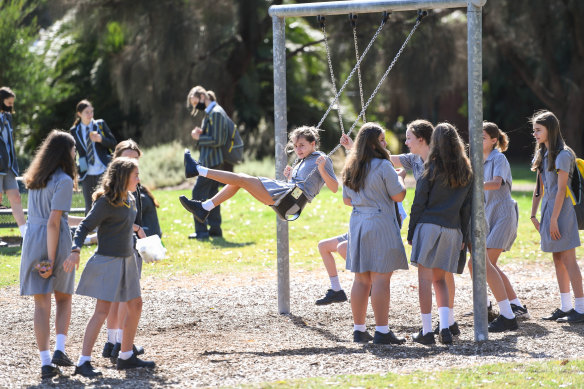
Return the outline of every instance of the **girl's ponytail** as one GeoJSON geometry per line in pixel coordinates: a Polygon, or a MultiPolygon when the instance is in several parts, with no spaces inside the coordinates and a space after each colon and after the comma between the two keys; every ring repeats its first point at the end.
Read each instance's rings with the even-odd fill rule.
{"type": "Polygon", "coordinates": [[[508,149],[509,141],[508,135],[506,133],[499,129],[498,141],[498,145],[497,146],[501,152],[505,152],[508,149]]]}

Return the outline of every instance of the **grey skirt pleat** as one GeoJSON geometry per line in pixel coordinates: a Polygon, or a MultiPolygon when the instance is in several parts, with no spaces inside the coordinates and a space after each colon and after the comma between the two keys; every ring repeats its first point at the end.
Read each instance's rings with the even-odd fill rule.
{"type": "Polygon", "coordinates": [[[80,295],[83,295],[110,302],[125,302],[141,296],[141,294],[138,268],[136,259],[134,255],[127,257],[118,257],[104,256],[96,253],[88,261],[81,276],[76,293],[80,295]]]}
{"type": "Polygon", "coordinates": [[[462,242],[462,232],[458,229],[448,228],[433,224],[425,223],[421,223],[416,226],[412,243],[411,264],[415,266],[419,264],[427,268],[438,268],[452,273],[456,273],[462,242]]]}

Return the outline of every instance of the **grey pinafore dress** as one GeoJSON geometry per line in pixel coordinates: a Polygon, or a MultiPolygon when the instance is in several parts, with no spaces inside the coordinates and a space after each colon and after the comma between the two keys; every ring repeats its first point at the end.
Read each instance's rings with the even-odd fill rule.
{"type": "Polygon", "coordinates": [[[28,206],[27,233],[23,241],[20,271],[20,291],[21,295],[47,294],[56,291],[67,294],[73,294],[74,289],[75,271],[67,273],[63,270],[63,263],[71,252],[72,242],[71,235],[68,224],[68,215],[71,205],[73,190],[73,179],[58,168],[49,179],[45,188],[30,190],[28,196],[28,206]],[[52,210],[59,210],[63,212],[60,222],[60,233],[52,276],[47,279],[41,277],[35,267],[39,262],[48,260],[47,247],[47,223],[52,210]]]}
{"type": "Polygon", "coordinates": [[[407,259],[400,233],[400,229],[396,216],[394,202],[390,197],[398,194],[405,189],[398,180],[398,176],[390,161],[382,159],[373,159],[368,173],[365,179],[365,186],[358,193],[347,187],[343,187],[343,197],[351,199],[353,209],[350,219],[346,268],[355,273],[371,272],[386,273],[400,269],[408,270],[407,259]]]}
{"type": "Polygon", "coordinates": [[[486,242],[486,247],[496,249],[510,250],[517,236],[518,220],[518,209],[516,201],[511,198],[512,178],[510,166],[505,156],[499,150],[494,149],[489,155],[484,164],[484,182],[492,181],[494,177],[502,177],[501,187],[497,190],[485,190],[485,214],[488,232],[486,242]]]}
{"type": "Polygon", "coordinates": [[[547,151],[543,158],[541,177],[544,187],[544,193],[541,206],[541,220],[540,224],[541,248],[542,252],[559,252],[571,249],[580,246],[580,241],[576,216],[570,197],[565,197],[558,219],[558,225],[561,236],[560,240],[552,240],[550,234],[550,220],[553,210],[558,187],[558,175],[556,170],[561,170],[571,173],[574,162],[574,157],[568,150],[562,150],[557,156],[555,162],[556,171],[547,171],[547,151]]]}

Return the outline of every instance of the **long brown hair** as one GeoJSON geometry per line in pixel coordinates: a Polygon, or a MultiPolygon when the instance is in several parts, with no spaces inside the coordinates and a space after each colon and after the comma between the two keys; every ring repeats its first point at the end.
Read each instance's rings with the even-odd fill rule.
{"type": "Polygon", "coordinates": [[[433,164],[434,168],[429,178],[432,180],[440,180],[446,185],[451,188],[456,188],[465,186],[469,184],[472,178],[472,170],[469,158],[466,153],[465,146],[455,127],[449,123],[439,123],[434,129],[430,146],[429,154],[425,164],[424,176],[429,174],[429,167],[433,164]]]}
{"type": "Polygon", "coordinates": [[[501,130],[496,124],[492,122],[484,121],[483,124],[483,131],[485,131],[491,139],[497,139],[497,144],[493,145],[493,149],[496,148],[500,150],[498,151],[504,152],[508,149],[509,139],[506,133],[501,130]]]}
{"type": "Polygon", "coordinates": [[[113,153],[113,157],[114,159],[120,157],[121,157],[122,153],[127,150],[131,150],[135,151],[138,155],[138,157],[142,157],[142,152],[139,147],[137,143],[133,140],[132,139],[129,139],[122,141],[117,144],[113,153]]]}
{"type": "Polygon", "coordinates": [[[61,130],[52,130],[47,137],[39,147],[32,162],[29,167],[23,175],[25,184],[28,189],[40,189],[45,188],[50,178],[57,169],[61,168],[63,172],[72,178],[76,188],[77,180],[75,161],[71,154],[72,149],[75,147],[75,140],[69,133],[61,130]]]}
{"type": "Polygon", "coordinates": [[[80,114],[83,110],[92,105],[90,101],[86,99],[82,99],[76,106],[76,111],[75,120],[73,124],[73,128],[77,126],[81,120],[80,116],[77,114],[80,114]]]}
{"type": "Polygon", "coordinates": [[[138,162],[134,159],[123,157],[114,159],[109,165],[100,182],[100,186],[93,194],[93,202],[97,201],[100,197],[104,196],[112,206],[122,206],[127,197],[132,195],[127,190],[130,177],[134,169],[138,168],[138,162]]]}
{"type": "Polygon", "coordinates": [[[357,192],[364,187],[365,180],[369,170],[371,160],[375,158],[390,160],[390,154],[388,150],[383,147],[379,141],[379,135],[386,133],[379,124],[370,122],[363,125],[357,134],[353,148],[347,159],[342,173],[343,179],[343,185],[348,187],[357,192]]]}
{"type": "MultiPolygon", "coordinates": [[[[555,162],[556,158],[560,151],[565,149],[574,155],[573,150],[566,145],[562,136],[560,128],[560,123],[557,117],[552,112],[545,110],[542,110],[535,112],[530,121],[531,124],[539,124],[545,127],[548,133],[547,136],[549,145],[548,156],[548,171],[556,171],[555,162]]],[[[532,171],[542,168],[544,155],[546,151],[546,147],[544,143],[538,144],[536,141],[533,160],[531,168],[532,171]]]]}

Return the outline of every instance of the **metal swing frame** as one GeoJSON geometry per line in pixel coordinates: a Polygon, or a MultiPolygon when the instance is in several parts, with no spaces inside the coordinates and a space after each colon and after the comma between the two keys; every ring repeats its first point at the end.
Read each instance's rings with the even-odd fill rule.
{"type": "MultiPolygon", "coordinates": [[[[277,5],[269,7],[269,14],[272,18],[273,32],[274,104],[276,179],[284,180],[283,172],[287,162],[287,156],[284,150],[287,142],[287,128],[285,18],[324,15],[371,13],[387,11],[392,12],[453,8],[467,8],[468,102],[468,118],[471,162],[474,174],[473,185],[472,219],[473,237],[473,300],[475,341],[484,341],[488,339],[487,325],[486,288],[486,232],[483,191],[482,123],[483,119],[482,94],[482,8],[487,0],[374,0],[364,1],[338,1],[283,5],[277,5]]],[[[282,314],[290,313],[289,242],[288,222],[277,220],[278,311],[282,314]]]]}

